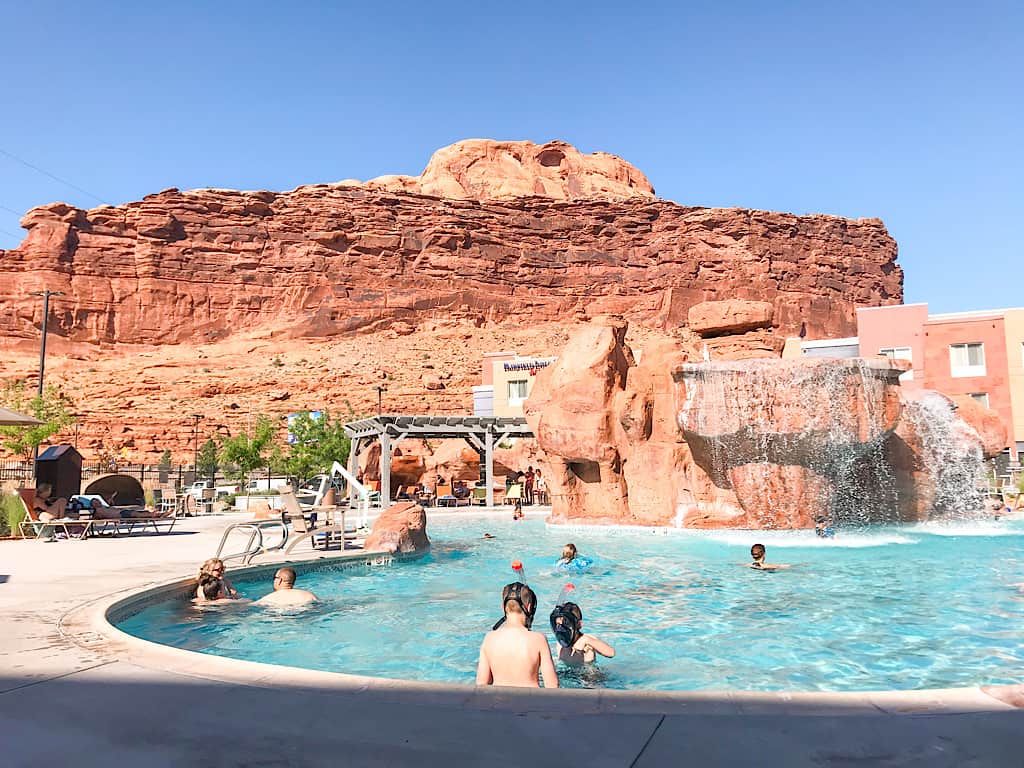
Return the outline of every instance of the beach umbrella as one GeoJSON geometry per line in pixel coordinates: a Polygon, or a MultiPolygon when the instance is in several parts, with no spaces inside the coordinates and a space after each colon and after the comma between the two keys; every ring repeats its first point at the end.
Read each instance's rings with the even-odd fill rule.
{"type": "Polygon", "coordinates": [[[0,426],[30,426],[42,424],[43,422],[31,416],[4,408],[0,408],[0,426]]]}

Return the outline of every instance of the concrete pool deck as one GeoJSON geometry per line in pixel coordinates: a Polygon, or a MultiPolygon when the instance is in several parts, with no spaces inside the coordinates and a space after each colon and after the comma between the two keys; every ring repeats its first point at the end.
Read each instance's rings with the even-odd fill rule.
{"type": "Polygon", "coordinates": [[[269,765],[565,766],[567,761],[585,766],[875,766],[1024,766],[1024,712],[976,688],[940,691],[839,694],[677,693],[535,691],[410,683],[255,664],[192,653],[124,638],[94,622],[117,597],[189,576],[215,551],[224,527],[239,517],[182,519],[170,535],[46,543],[31,541],[0,542],[0,719],[4,741],[0,761],[5,766],[200,766],[269,765]]]}

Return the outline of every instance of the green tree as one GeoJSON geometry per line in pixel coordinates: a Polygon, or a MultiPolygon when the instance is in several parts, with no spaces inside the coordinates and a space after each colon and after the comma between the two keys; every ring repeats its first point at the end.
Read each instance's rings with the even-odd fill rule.
{"type": "Polygon", "coordinates": [[[171,467],[172,459],[172,455],[170,449],[165,449],[162,454],[158,463],[159,467],[168,469],[171,467]]]}
{"type": "Polygon", "coordinates": [[[197,470],[200,476],[213,476],[219,468],[218,461],[218,450],[216,442],[212,438],[208,438],[204,444],[200,447],[197,458],[197,470]]]}
{"type": "Polygon", "coordinates": [[[29,395],[22,382],[7,382],[0,392],[0,405],[33,416],[44,423],[32,426],[14,426],[0,427],[0,436],[6,449],[29,460],[37,447],[75,422],[71,412],[71,403],[54,385],[47,386],[41,396],[37,394],[29,395]]]}
{"type": "Polygon", "coordinates": [[[274,444],[277,431],[277,423],[268,416],[258,415],[252,436],[245,431],[233,437],[223,438],[220,445],[219,458],[227,471],[236,478],[244,480],[244,485],[248,485],[249,476],[255,470],[268,465],[279,451],[274,444]]]}
{"type": "Polygon", "coordinates": [[[351,447],[350,440],[343,430],[344,422],[340,419],[332,419],[328,411],[323,411],[318,419],[307,413],[300,414],[290,423],[289,430],[295,441],[290,445],[285,462],[285,467],[288,474],[304,480],[318,473],[328,471],[333,461],[337,461],[344,465],[347,461],[351,447]]]}

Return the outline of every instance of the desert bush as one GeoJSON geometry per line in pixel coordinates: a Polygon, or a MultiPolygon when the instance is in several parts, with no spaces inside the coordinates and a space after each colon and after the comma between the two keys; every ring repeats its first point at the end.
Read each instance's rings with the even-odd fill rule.
{"type": "Polygon", "coordinates": [[[17,535],[19,530],[18,526],[25,516],[24,507],[20,498],[15,493],[7,492],[3,492],[0,496],[0,536],[8,536],[17,535]]]}

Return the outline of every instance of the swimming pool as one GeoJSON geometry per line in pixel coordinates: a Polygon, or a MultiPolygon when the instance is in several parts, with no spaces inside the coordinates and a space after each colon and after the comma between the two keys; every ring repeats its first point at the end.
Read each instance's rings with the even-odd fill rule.
{"type": "MultiPolygon", "coordinates": [[[[148,640],[216,655],[322,670],[426,681],[473,683],[480,638],[500,616],[500,587],[514,578],[509,562],[520,558],[540,603],[534,627],[552,637],[547,617],[564,583],[572,581],[584,615],[584,630],[612,643],[618,655],[581,672],[559,667],[561,682],[568,687],[662,690],[728,689],[828,691],[935,688],[1018,682],[1024,662],[1024,596],[1013,585],[1024,580],[1024,524],[1002,522],[872,529],[823,541],[804,531],[767,532],[721,531],[693,533],[547,528],[540,517],[514,523],[502,517],[430,519],[431,554],[423,558],[390,566],[304,573],[298,583],[322,597],[319,606],[289,613],[236,604],[199,609],[179,601],[156,604],[119,623],[120,629],[148,640]],[[567,540],[596,561],[587,572],[569,575],[552,567],[567,540]],[[791,563],[789,571],[766,573],[740,568],[755,540],[767,545],[769,562],[791,563]]],[[[270,590],[270,578],[236,584],[243,595],[254,599],[270,590]]]]}

